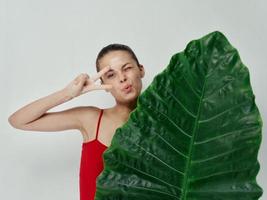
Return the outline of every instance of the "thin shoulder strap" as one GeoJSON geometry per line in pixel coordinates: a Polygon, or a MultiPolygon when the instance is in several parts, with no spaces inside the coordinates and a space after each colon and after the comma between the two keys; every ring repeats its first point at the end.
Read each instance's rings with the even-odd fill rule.
{"type": "Polygon", "coordinates": [[[102,116],[103,112],[103,108],[102,110],[101,108],[100,113],[98,120],[96,134],[96,140],[98,137],[99,127],[102,116]]]}

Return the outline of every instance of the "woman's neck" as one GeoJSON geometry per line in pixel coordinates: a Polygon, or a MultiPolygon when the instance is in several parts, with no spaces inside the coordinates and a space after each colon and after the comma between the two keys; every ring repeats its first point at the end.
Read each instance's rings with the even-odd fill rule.
{"type": "Polygon", "coordinates": [[[136,108],[136,104],[137,102],[135,101],[133,102],[132,102],[126,105],[127,104],[121,104],[117,103],[114,107],[110,108],[110,112],[112,112],[115,116],[119,116],[119,117],[122,121],[126,121],[128,119],[130,112],[134,110],[136,108]]]}

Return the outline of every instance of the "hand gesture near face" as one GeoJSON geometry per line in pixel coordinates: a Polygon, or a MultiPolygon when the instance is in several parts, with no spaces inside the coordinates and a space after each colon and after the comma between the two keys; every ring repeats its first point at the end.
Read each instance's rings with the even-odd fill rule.
{"type": "Polygon", "coordinates": [[[64,88],[67,93],[68,96],[72,98],[76,97],[80,95],[88,92],[94,90],[104,90],[108,91],[112,89],[112,85],[108,84],[102,84],[100,85],[95,83],[100,77],[110,69],[110,66],[107,66],[101,70],[96,74],[95,75],[90,77],[88,74],[84,73],[82,73],[79,75],[64,88]]]}

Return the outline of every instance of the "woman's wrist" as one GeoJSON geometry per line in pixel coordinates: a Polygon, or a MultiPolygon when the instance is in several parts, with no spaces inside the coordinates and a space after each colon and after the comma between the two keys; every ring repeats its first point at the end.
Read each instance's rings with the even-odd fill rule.
{"type": "Polygon", "coordinates": [[[74,97],[69,94],[66,90],[66,88],[64,88],[58,91],[61,95],[63,97],[62,100],[63,102],[62,103],[66,102],[74,98],[74,97]]]}

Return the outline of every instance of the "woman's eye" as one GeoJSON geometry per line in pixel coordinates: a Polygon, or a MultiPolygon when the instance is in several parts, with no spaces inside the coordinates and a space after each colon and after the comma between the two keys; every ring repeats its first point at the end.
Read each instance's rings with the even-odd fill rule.
{"type": "Polygon", "coordinates": [[[107,76],[109,78],[113,76],[113,74],[111,74],[107,76]]]}
{"type": "Polygon", "coordinates": [[[127,67],[126,70],[130,69],[132,67],[127,67]]]}

